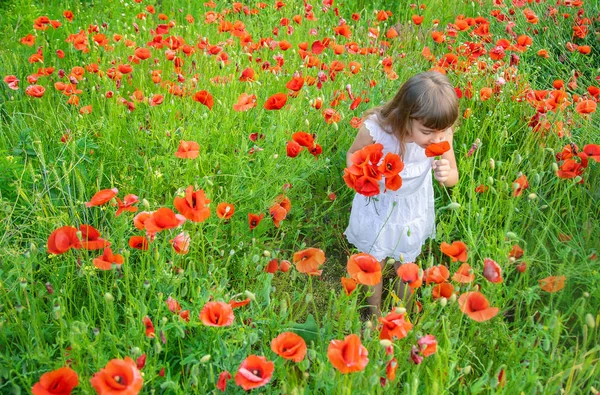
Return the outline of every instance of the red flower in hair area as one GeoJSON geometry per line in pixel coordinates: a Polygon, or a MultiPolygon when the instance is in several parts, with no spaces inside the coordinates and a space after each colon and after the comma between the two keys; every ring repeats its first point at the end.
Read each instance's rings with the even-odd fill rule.
{"type": "Polygon", "coordinates": [[[310,275],[321,275],[322,271],[318,268],[326,261],[325,253],[321,250],[313,247],[294,253],[293,257],[293,261],[298,271],[310,275]]]}
{"type": "Polygon", "coordinates": [[[85,203],[86,207],[90,207],[103,205],[113,199],[118,193],[118,188],[113,188],[111,189],[105,189],[98,192],[94,195],[90,201],[85,203]]]}
{"type": "Polygon", "coordinates": [[[143,386],[143,379],[135,361],[128,356],[124,360],[118,359],[111,360],[101,371],[96,373],[90,381],[91,384],[99,395],[111,395],[115,394],[126,395],[135,395],[139,393],[143,386]]]}
{"type": "Polygon", "coordinates": [[[280,109],[286,104],[287,100],[287,95],[283,93],[276,93],[268,98],[264,104],[264,108],[267,110],[278,110],[280,109]]]}
{"type": "Polygon", "coordinates": [[[405,338],[413,327],[413,326],[410,322],[406,321],[404,314],[393,312],[384,317],[380,317],[379,320],[382,325],[380,333],[380,339],[394,340],[399,339],[405,338]]]}
{"type": "Polygon", "coordinates": [[[122,265],[124,262],[124,257],[119,254],[113,254],[111,247],[104,247],[104,251],[102,256],[93,260],[93,263],[95,267],[101,270],[110,270],[113,264],[116,265],[122,265]]]}
{"type": "Polygon", "coordinates": [[[215,301],[206,303],[202,310],[200,314],[200,318],[204,325],[217,327],[228,326],[232,324],[234,320],[233,308],[228,304],[223,302],[219,302],[215,301]]]}
{"type": "Polygon", "coordinates": [[[48,252],[52,254],[61,254],[67,251],[72,248],[78,249],[81,248],[81,243],[77,235],[78,231],[76,228],[69,226],[64,226],[57,229],[51,233],[49,237],[47,242],[48,248],[48,252]]]}
{"type": "Polygon", "coordinates": [[[173,203],[176,209],[186,218],[194,222],[204,222],[210,215],[210,209],[207,205],[211,202],[206,197],[204,192],[202,189],[195,191],[191,185],[186,188],[186,194],[184,198],[180,197],[175,197],[173,203]]]}
{"type": "Polygon", "coordinates": [[[110,246],[111,244],[110,242],[101,238],[98,230],[89,225],[82,224],[80,225],[81,239],[81,247],[88,250],[96,250],[104,248],[110,246]]]}
{"type": "Polygon", "coordinates": [[[77,373],[69,367],[63,367],[56,370],[49,372],[43,374],[40,379],[31,389],[33,395],[69,395],[72,391],[79,383],[77,373]]]}
{"type": "Polygon", "coordinates": [[[193,159],[199,156],[199,144],[194,141],[187,141],[181,140],[178,149],[175,153],[176,157],[184,159],[193,159]]]}
{"type": "Polygon", "coordinates": [[[235,381],[237,385],[242,387],[246,391],[251,389],[260,387],[266,385],[271,379],[274,369],[274,363],[261,356],[251,355],[245,359],[240,366],[235,376],[235,381]]]}

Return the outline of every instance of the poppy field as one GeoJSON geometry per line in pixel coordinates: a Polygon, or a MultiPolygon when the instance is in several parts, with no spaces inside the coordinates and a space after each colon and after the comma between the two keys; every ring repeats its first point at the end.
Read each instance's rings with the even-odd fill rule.
{"type": "MultiPolygon", "coordinates": [[[[600,9],[592,0],[518,0],[401,2],[312,0],[280,1],[101,0],[41,2],[18,0],[0,5],[0,394],[205,394],[257,392],[279,394],[476,393],[598,393],[600,389],[600,258],[600,123],[597,108],[600,92],[600,9]],[[354,193],[345,180],[346,155],[367,110],[390,100],[407,78],[430,69],[448,75],[461,105],[453,139],[460,180],[452,189],[435,183],[436,238],[428,241],[419,257],[395,270],[392,258],[382,270],[374,258],[355,249],[344,237],[354,193]],[[376,319],[365,314],[369,287],[382,281],[382,316],[376,319]],[[400,280],[408,284],[413,303],[395,291],[400,280]]],[[[400,189],[399,166],[388,182],[400,189]]]]}

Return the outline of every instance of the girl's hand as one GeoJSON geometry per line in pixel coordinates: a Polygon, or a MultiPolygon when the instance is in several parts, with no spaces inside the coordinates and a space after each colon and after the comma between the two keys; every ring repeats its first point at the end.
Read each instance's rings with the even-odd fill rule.
{"type": "Polygon", "coordinates": [[[450,173],[451,168],[450,163],[447,159],[440,159],[432,162],[432,166],[434,173],[434,178],[441,183],[443,183],[447,180],[450,173]]]}

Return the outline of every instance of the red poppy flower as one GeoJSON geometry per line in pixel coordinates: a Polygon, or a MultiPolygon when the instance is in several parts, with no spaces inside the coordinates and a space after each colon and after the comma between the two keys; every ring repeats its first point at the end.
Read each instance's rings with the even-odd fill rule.
{"type": "Polygon", "coordinates": [[[79,383],[77,373],[69,367],[63,367],[56,370],[49,372],[43,374],[38,382],[31,389],[33,395],[69,395],[72,391],[79,383]]]}
{"type": "Polygon", "coordinates": [[[264,108],[267,110],[278,110],[280,109],[286,104],[287,100],[287,95],[283,93],[276,93],[268,98],[264,104],[264,108]]]}
{"type": "Polygon", "coordinates": [[[123,256],[119,254],[113,254],[111,247],[104,247],[104,251],[102,256],[93,260],[93,263],[95,267],[101,270],[110,270],[113,264],[118,265],[123,264],[124,260],[123,256]]]}
{"type": "Polygon", "coordinates": [[[141,391],[143,384],[143,379],[135,361],[128,356],[124,360],[118,359],[111,360],[101,371],[96,373],[90,381],[92,386],[99,395],[136,395],[141,391]]]}
{"type": "Polygon", "coordinates": [[[382,325],[380,333],[380,339],[394,340],[399,339],[405,338],[413,327],[411,323],[405,320],[404,314],[400,314],[393,311],[384,317],[380,317],[379,320],[382,325]]]}
{"type": "Polygon", "coordinates": [[[208,92],[205,90],[201,90],[203,91],[196,92],[193,97],[193,100],[198,102],[206,106],[210,109],[211,111],[214,104],[214,100],[212,95],[208,92]]]}
{"type": "Polygon", "coordinates": [[[174,153],[176,157],[184,159],[193,159],[199,156],[199,144],[194,141],[187,141],[181,140],[177,152],[174,153]]]}
{"type": "Polygon", "coordinates": [[[181,311],[181,307],[177,300],[175,299],[171,296],[169,296],[166,301],[167,306],[170,311],[174,313],[178,313],[181,311]]]}
{"type": "Polygon", "coordinates": [[[516,197],[520,196],[522,194],[523,190],[527,189],[529,186],[527,179],[525,175],[522,175],[516,179],[513,186],[514,191],[512,196],[516,197]]]}
{"type": "Polygon", "coordinates": [[[256,95],[253,94],[251,95],[245,93],[241,93],[238,99],[237,103],[233,105],[233,109],[236,111],[240,112],[247,111],[252,108],[256,107],[257,103],[256,99],[256,95]]]}
{"type": "Polygon", "coordinates": [[[455,281],[461,283],[470,283],[475,280],[475,276],[472,272],[470,265],[467,263],[463,263],[455,273],[452,278],[455,281]]]}
{"type": "Polygon", "coordinates": [[[432,287],[432,297],[435,299],[442,297],[449,299],[452,295],[454,291],[454,288],[452,284],[445,282],[436,285],[432,287]]]}
{"type": "Polygon", "coordinates": [[[357,283],[354,279],[345,277],[341,277],[341,282],[347,296],[350,296],[356,288],[357,287],[357,283]]]}
{"type": "Polygon", "coordinates": [[[271,379],[274,369],[274,363],[261,356],[251,355],[245,359],[240,366],[235,376],[235,381],[237,385],[242,387],[244,390],[248,390],[266,385],[271,379]]]}
{"type": "Polygon", "coordinates": [[[371,255],[366,253],[360,253],[349,256],[347,266],[347,270],[351,277],[359,283],[372,286],[377,284],[381,281],[382,273],[381,265],[377,259],[371,255]]]}
{"type": "Polygon", "coordinates": [[[336,111],[332,108],[328,108],[324,110],[322,114],[327,124],[338,123],[341,119],[341,115],[336,111]]]}
{"type": "Polygon", "coordinates": [[[233,204],[222,202],[217,207],[216,211],[217,217],[221,219],[228,220],[232,217],[235,211],[235,208],[233,204]]]}
{"type": "Polygon", "coordinates": [[[450,145],[448,141],[443,141],[439,143],[433,143],[428,145],[425,150],[425,155],[428,157],[432,157],[439,156],[450,150],[450,145]]]}
{"type": "Polygon", "coordinates": [[[53,231],[50,235],[47,242],[48,248],[48,252],[52,254],[61,254],[67,251],[72,248],[76,248],[77,249],[81,248],[81,243],[77,235],[78,231],[76,228],[69,226],[64,226],[53,231]]]}
{"type": "Polygon", "coordinates": [[[582,151],[586,154],[588,159],[591,159],[597,162],[600,162],[600,145],[594,144],[588,144],[584,146],[582,151]]]}
{"type": "Polygon", "coordinates": [[[428,335],[421,337],[417,342],[420,348],[419,352],[420,351],[423,356],[427,357],[434,354],[437,350],[437,341],[435,336],[428,334],[428,335]]]}
{"type": "Polygon", "coordinates": [[[202,189],[195,191],[191,185],[186,188],[186,194],[185,198],[175,197],[173,202],[176,209],[186,218],[194,222],[204,222],[210,215],[210,209],[207,205],[211,202],[206,197],[202,189]]]}
{"type": "Polygon", "coordinates": [[[115,217],[119,216],[123,211],[134,212],[135,212],[139,209],[137,207],[133,207],[131,206],[139,201],[139,200],[138,196],[131,194],[129,194],[124,197],[123,201],[117,197],[115,199],[117,200],[118,208],[117,212],[115,213],[115,217]]]}
{"type": "Polygon", "coordinates": [[[223,302],[219,302],[215,301],[206,303],[200,313],[200,318],[204,325],[217,327],[228,326],[232,324],[234,320],[233,308],[228,304],[223,302]]]}
{"type": "Polygon", "coordinates": [[[13,90],[17,90],[19,89],[18,84],[20,81],[16,76],[12,75],[9,75],[4,78],[4,82],[7,83],[8,87],[13,90]]]}
{"type": "Polygon", "coordinates": [[[556,292],[563,289],[566,278],[565,276],[550,276],[543,279],[539,280],[540,288],[545,291],[551,293],[556,292]]]}
{"type": "Polygon", "coordinates": [[[500,267],[496,262],[489,258],[484,258],[484,265],[483,274],[485,278],[489,281],[493,283],[501,283],[503,280],[501,273],[502,271],[500,267]]]}
{"type": "Polygon", "coordinates": [[[319,266],[321,266],[326,261],[325,253],[321,250],[313,247],[294,253],[293,257],[293,261],[296,267],[299,272],[304,273],[311,275],[321,275],[322,270],[319,270],[319,266]]]}
{"type": "Polygon", "coordinates": [[[154,338],[156,335],[154,326],[149,316],[144,316],[143,321],[143,323],[145,327],[145,336],[150,338],[154,338]]]}
{"type": "Polygon", "coordinates": [[[113,188],[111,189],[105,189],[98,192],[94,195],[90,201],[85,203],[86,207],[100,206],[108,202],[114,198],[118,193],[118,188],[113,188]]]}
{"type": "Polygon", "coordinates": [[[257,227],[264,217],[264,213],[261,213],[260,215],[249,213],[248,214],[248,222],[250,229],[251,230],[252,230],[257,227]]]}
{"type": "Polygon", "coordinates": [[[175,214],[172,209],[166,208],[160,208],[152,213],[152,214],[144,223],[145,228],[148,233],[151,234],[164,230],[178,227],[185,223],[186,219],[183,215],[175,214]]]}
{"type": "Polygon", "coordinates": [[[301,146],[306,147],[310,149],[314,146],[314,139],[313,135],[302,131],[298,131],[300,132],[297,132],[292,135],[292,139],[301,146]]]}
{"type": "Polygon", "coordinates": [[[404,164],[400,159],[399,155],[389,152],[388,152],[384,158],[382,163],[378,167],[379,172],[386,178],[395,176],[401,172],[404,168],[404,164]]]}
{"type": "Polygon", "coordinates": [[[81,247],[88,250],[95,250],[102,249],[111,245],[109,241],[102,239],[98,230],[89,225],[81,224],[80,226],[81,238],[81,247]]]}
{"type": "Polygon", "coordinates": [[[225,392],[227,385],[227,381],[231,379],[232,378],[231,374],[227,371],[224,371],[219,374],[219,376],[216,388],[220,390],[220,391],[225,392]]]}
{"type": "Polygon", "coordinates": [[[271,341],[271,350],[285,359],[294,361],[295,362],[301,362],[304,358],[307,352],[307,347],[304,339],[295,333],[291,332],[284,332],[271,341]]]}
{"type": "Polygon", "coordinates": [[[44,95],[45,89],[43,86],[39,85],[31,85],[26,88],[25,93],[29,96],[36,98],[40,98],[44,95]]]}
{"type": "Polygon", "coordinates": [[[447,281],[449,277],[449,272],[446,266],[442,265],[437,265],[431,267],[424,271],[424,278],[428,286],[430,282],[431,283],[440,284],[447,281]]]}
{"type": "Polygon", "coordinates": [[[460,309],[472,319],[476,321],[481,322],[491,319],[499,312],[499,309],[495,307],[489,307],[489,303],[485,296],[479,292],[468,292],[461,295],[458,300],[460,309]]]}
{"type": "Polygon", "coordinates": [[[397,270],[397,275],[401,278],[403,282],[407,283],[413,290],[420,287],[422,284],[422,276],[423,274],[419,266],[411,262],[402,264],[397,270]]]}
{"type": "Polygon", "coordinates": [[[450,245],[443,241],[440,246],[441,252],[450,257],[453,263],[457,261],[457,260],[461,262],[467,262],[467,246],[461,241],[455,241],[450,245]]]}
{"type": "Polygon", "coordinates": [[[142,250],[147,250],[149,245],[147,238],[144,236],[132,236],[129,240],[128,245],[132,248],[142,250]]]}
{"type": "Polygon", "coordinates": [[[337,370],[344,374],[361,371],[365,368],[368,363],[368,351],[362,344],[359,337],[355,334],[350,334],[343,339],[345,340],[332,340],[328,346],[327,355],[330,362],[337,370]]]}
{"type": "Polygon", "coordinates": [[[168,242],[173,246],[174,251],[178,254],[184,255],[188,253],[191,240],[189,235],[185,232],[181,232],[176,236],[168,242]]]}
{"type": "Polygon", "coordinates": [[[278,259],[275,258],[270,260],[265,267],[264,271],[268,273],[273,274],[278,270],[279,262],[278,264],[278,259]]]}
{"type": "Polygon", "coordinates": [[[411,19],[415,25],[420,25],[423,21],[424,17],[419,15],[412,15],[411,19]]]}

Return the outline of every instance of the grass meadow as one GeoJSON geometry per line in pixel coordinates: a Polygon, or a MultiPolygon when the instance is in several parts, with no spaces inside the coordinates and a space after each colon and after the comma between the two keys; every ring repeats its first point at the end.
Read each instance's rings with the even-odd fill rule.
{"type": "Polygon", "coordinates": [[[600,271],[600,122],[596,108],[600,90],[599,8],[592,0],[522,0],[390,2],[284,1],[257,2],[148,0],[16,1],[0,3],[0,280],[0,393],[87,394],[146,394],[267,393],[297,394],[458,393],[597,393],[600,388],[600,271]],[[448,74],[461,100],[454,141],[460,179],[453,189],[435,185],[437,232],[416,262],[423,284],[414,290],[416,303],[406,307],[393,289],[400,279],[390,263],[383,269],[384,295],[383,320],[367,321],[361,314],[368,291],[367,285],[348,286],[347,260],[358,252],[343,238],[353,194],[342,179],[346,155],[365,110],[389,101],[407,78],[432,69],[448,74]],[[463,312],[460,296],[479,291],[498,312],[480,323],[463,312]],[[463,242],[468,252],[459,259],[441,251],[441,244],[463,242]],[[306,132],[314,141],[294,153],[297,132],[306,132]],[[323,272],[310,276],[301,269],[308,260],[323,272]],[[385,328],[408,330],[387,340],[385,328]],[[273,340],[286,333],[287,344],[278,349],[273,340]],[[457,282],[456,272],[474,276],[457,282]]]}

